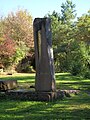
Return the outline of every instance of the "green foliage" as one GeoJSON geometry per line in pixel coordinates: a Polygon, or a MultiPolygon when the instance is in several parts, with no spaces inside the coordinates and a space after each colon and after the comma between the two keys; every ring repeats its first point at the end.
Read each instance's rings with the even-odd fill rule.
{"type": "Polygon", "coordinates": [[[28,53],[29,52],[30,52],[32,48],[33,50],[33,33],[32,16],[25,10],[19,10],[15,13],[11,12],[8,16],[2,19],[1,18],[0,25],[1,25],[0,28],[1,32],[0,37],[0,57],[2,60],[0,62],[2,62],[2,63],[3,65],[4,63],[4,67],[7,68],[7,66],[13,66],[17,65],[20,60],[25,57],[28,53]],[[2,61],[5,61],[3,62],[2,61]]]}
{"type": "MultiPolygon", "coordinates": [[[[75,8],[75,4],[70,0],[66,0],[66,2],[61,4],[61,11],[62,12],[58,13],[54,10],[52,13],[53,14],[47,14],[47,17],[50,17],[52,21],[52,26],[51,24],[52,30],[52,34],[53,44],[55,63],[55,68],[56,72],[70,72],[74,75],[79,75],[88,78],[90,78],[90,10],[85,14],[78,18],[76,22],[75,21],[76,13],[75,8]]],[[[33,49],[33,33],[32,16],[25,10],[19,10],[15,13],[10,13],[6,18],[0,19],[0,63],[4,65],[6,67],[16,65],[16,66],[20,63],[23,58],[29,54],[33,54],[31,52],[33,49]],[[6,35],[8,38],[9,39],[5,38],[6,35]]],[[[28,69],[30,72],[31,68],[30,67],[31,65],[27,63],[28,64],[22,67],[20,67],[21,71],[23,68],[27,71],[28,69]]]]}
{"type": "Polygon", "coordinates": [[[72,74],[76,75],[80,75],[84,76],[84,75],[88,69],[88,62],[87,62],[89,58],[89,55],[87,51],[88,51],[87,45],[83,42],[78,43],[80,42],[76,43],[77,45],[75,49],[75,46],[74,47],[74,49],[72,49],[72,46],[76,44],[75,43],[74,41],[73,45],[71,45],[70,52],[68,55],[68,59],[70,56],[69,63],[70,61],[69,69],[72,74]]]}
{"type": "Polygon", "coordinates": [[[75,8],[75,4],[71,3],[73,2],[69,0],[65,0],[67,1],[64,3],[62,3],[61,10],[61,14],[58,13],[54,11],[53,12],[50,16],[50,14],[48,15],[52,20],[52,32],[53,46],[54,50],[55,64],[55,68],[56,72],[70,72],[74,75],[81,75],[81,76],[90,78],[89,76],[90,72],[89,73],[90,69],[90,29],[89,31],[90,25],[90,12],[87,12],[89,13],[83,15],[79,18],[78,18],[77,22],[74,22],[74,18],[76,17],[75,8]]]}
{"type": "MultiPolygon", "coordinates": [[[[22,63],[22,61],[17,66],[16,70],[18,73],[33,73],[33,72],[36,72],[34,71],[33,66],[31,66],[31,61],[30,60],[29,61],[24,61],[24,63],[22,63]]],[[[23,60],[23,59],[22,59],[23,60]]]]}
{"type": "Polygon", "coordinates": [[[66,2],[64,3],[62,3],[61,8],[62,16],[61,14],[61,19],[64,24],[67,23],[67,24],[71,24],[72,20],[75,18],[76,14],[74,14],[75,12],[75,4],[73,4],[71,0],[66,0],[66,2]]]}
{"type": "Polygon", "coordinates": [[[78,19],[77,24],[76,22],[77,27],[77,31],[78,33],[77,32],[78,36],[76,36],[77,40],[84,41],[88,43],[89,45],[90,43],[90,13],[88,10],[88,13],[83,15],[79,18],[78,19]]]}
{"type": "Polygon", "coordinates": [[[13,56],[13,60],[15,64],[19,64],[17,63],[24,58],[26,54],[29,49],[30,48],[26,47],[26,44],[25,46],[24,42],[21,41],[21,46],[17,47],[19,46],[17,46],[15,55],[13,56]]]}
{"type": "Polygon", "coordinates": [[[55,63],[56,69],[56,71],[60,71],[64,72],[66,71],[67,73],[67,71],[73,74],[74,75],[79,75],[85,77],[90,78],[89,73],[90,75],[90,54],[89,50],[90,52],[90,46],[89,48],[85,42],[83,42],[75,41],[75,40],[73,41],[68,44],[63,44],[63,47],[62,45],[57,49],[56,49],[55,53],[55,57],[56,61],[55,63]]]}

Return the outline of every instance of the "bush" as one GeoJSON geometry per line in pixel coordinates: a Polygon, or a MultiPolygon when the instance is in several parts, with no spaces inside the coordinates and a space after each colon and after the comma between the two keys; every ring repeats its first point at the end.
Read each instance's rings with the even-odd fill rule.
{"type": "Polygon", "coordinates": [[[87,71],[85,74],[85,78],[86,78],[90,79],[90,71],[87,71]]]}
{"type": "Polygon", "coordinates": [[[72,52],[70,53],[73,53],[68,56],[71,57],[71,62],[69,61],[70,65],[69,69],[70,67],[70,72],[74,75],[80,75],[84,77],[88,77],[86,78],[90,77],[89,75],[90,75],[89,65],[88,65],[90,61],[89,60],[89,56],[90,58],[89,53],[89,49],[86,43],[84,42],[80,42],[77,46],[78,49],[76,49],[72,52]]]}
{"type": "Polygon", "coordinates": [[[60,46],[56,54],[55,55],[55,68],[57,72],[69,72],[73,75],[79,75],[83,77],[90,78],[90,71],[89,73],[90,69],[90,47],[84,42],[74,40],[72,41],[68,44],[69,43],[65,44],[62,44],[64,45],[60,46]]]}
{"type": "Polygon", "coordinates": [[[16,71],[20,73],[21,72],[26,73],[30,73],[35,72],[34,68],[34,64],[31,63],[34,62],[34,57],[32,56],[27,56],[20,61],[19,62],[16,68],[16,71]]]}

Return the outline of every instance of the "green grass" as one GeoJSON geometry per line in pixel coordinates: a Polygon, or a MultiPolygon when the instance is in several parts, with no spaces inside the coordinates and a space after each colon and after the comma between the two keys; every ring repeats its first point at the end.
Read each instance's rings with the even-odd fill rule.
{"type": "MultiPolygon", "coordinates": [[[[80,90],[80,93],[77,95],[72,95],[72,97],[68,98],[65,97],[63,100],[59,100],[52,102],[41,102],[29,101],[11,100],[9,98],[0,100],[0,120],[89,120],[90,118],[90,83],[90,79],[86,79],[86,80],[82,78],[73,76],[69,74],[65,73],[61,74],[60,73],[56,74],[56,84],[58,89],[75,89],[80,90]]],[[[13,80],[18,80],[19,84],[20,86],[21,84],[23,88],[25,86],[27,87],[32,84],[34,85],[35,79],[35,75],[33,74],[14,74],[16,75],[8,76],[0,76],[0,81],[1,79],[6,80],[10,79],[13,80]]]]}

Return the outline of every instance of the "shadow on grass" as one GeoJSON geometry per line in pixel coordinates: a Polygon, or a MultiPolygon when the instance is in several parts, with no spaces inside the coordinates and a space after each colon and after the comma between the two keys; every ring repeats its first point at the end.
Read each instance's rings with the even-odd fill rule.
{"type": "Polygon", "coordinates": [[[76,76],[72,76],[72,75],[68,73],[69,74],[65,73],[67,74],[62,74],[58,73],[60,74],[56,74],[56,78],[57,88],[60,89],[65,89],[70,90],[71,89],[82,90],[86,90],[90,91],[90,80],[88,79],[84,80],[86,79],[76,76]]]}
{"type": "MultiPolygon", "coordinates": [[[[56,74],[56,84],[58,88],[63,89],[80,89],[81,92],[77,95],[70,98],[64,98],[63,100],[59,100],[52,102],[41,102],[29,101],[11,100],[8,98],[3,97],[3,98],[0,99],[0,120],[83,120],[90,119],[90,95],[86,94],[88,93],[83,92],[83,90],[88,89],[90,90],[90,81],[85,80],[78,77],[73,76],[69,74],[56,74]]],[[[24,82],[28,83],[29,82],[33,83],[35,79],[35,77],[33,76],[9,76],[1,79],[3,79],[9,80],[8,79],[14,80],[18,80],[20,84],[24,83],[24,82]]]]}
{"type": "Polygon", "coordinates": [[[69,73],[64,74],[64,73],[59,74],[61,73],[54,75],[56,76],[56,80],[68,80],[77,81],[75,80],[79,81],[77,80],[82,80],[84,79],[78,76],[74,76],[69,73]]]}
{"type": "Polygon", "coordinates": [[[17,100],[19,101],[5,100],[0,102],[0,120],[13,120],[11,119],[16,120],[59,120],[57,119],[64,120],[83,120],[90,119],[90,97],[85,94],[82,96],[80,96],[83,94],[79,94],[81,95],[73,96],[72,98],[65,98],[65,99],[61,101],[62,100],[58,100],[54,102],[42,102],[26,101],[21,101],[17,100]]]}

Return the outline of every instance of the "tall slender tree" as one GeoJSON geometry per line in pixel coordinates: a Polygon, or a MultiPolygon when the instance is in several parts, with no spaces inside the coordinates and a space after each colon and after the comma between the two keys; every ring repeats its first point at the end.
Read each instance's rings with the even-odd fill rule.
{"type": "Polygon", "coordinates": [[[62,3],[61,8],[61,18],[63,23],[68,23],[69,25],[76,16],[75,4],[73,4],[71,0],[66,0],[66,2],[64,3],[62,3]]]}

